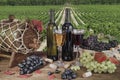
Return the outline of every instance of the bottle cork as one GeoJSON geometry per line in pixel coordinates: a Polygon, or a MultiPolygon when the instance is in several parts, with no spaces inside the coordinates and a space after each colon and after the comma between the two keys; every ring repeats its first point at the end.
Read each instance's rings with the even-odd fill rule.
{"type": "Polygon", "coordinates": [[[64,67],[66,70],[69,66],[70,68],[70,64],[65,64],[64,67]]]}
{"type": "Polygon", "coordinates": [[[54,64],[50,64],[49,67],[55,70],[57,69],[57,66],[54,64]]]}
{"type": "Polygon", "coordinates": [[[120,49],[120,45],[118,45],[119,50],[120,49]]]}
{"type": "Polygon", "coordinates": [[[46,62],[53,63],[53,60],[51,59],[46,58],[44,59],[46,62]]]}
{"type": "Polygon", "coordinates": [[[92,72],[87,72],[82,75],[85,79],[85,77],[89,77],[92,76],[92,72]]]}

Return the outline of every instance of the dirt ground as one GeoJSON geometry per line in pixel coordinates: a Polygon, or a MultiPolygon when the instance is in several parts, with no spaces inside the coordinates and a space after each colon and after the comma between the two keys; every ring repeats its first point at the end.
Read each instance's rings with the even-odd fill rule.
{"type": "MultiPolygon", "coordinates": [[[[27,78],[21,78],[17,77],[19,76],[18,70],[14,75],[8,75],[4,74],[5,71],[9,69],[11,69],[11,70],[16,68],[11,68],[13,69],[9,68],[8,67],[9,59],[3,59],[1,60],[0,61],[0,80],[49,80],[48,77],[47,73],[48,71],[52,71],[48,66],[44,66],[46,67],[39,69],[43,72],[39,74],[38,74],[34,72],[33,72],[31,77],[27,78]]],[[[117,69],[115,73],[111,74],[106,74],[108,73],[104,74],[98,74],[92,73],[94,74],[90,77],[86,78],[82,78],[82,74],[86,71],[84,68],[81,68],[81,70],[77,72],[78,76],[75,80],[120,80],[120,65],[116,67],[118,68],[117,69]]],[[[60,78],[60,74],[55,74],[57,78],[57,79],[54,80],[62,80],[60,78]]],[[[63,71],[62,67],[60,70],[63,71]]]]}

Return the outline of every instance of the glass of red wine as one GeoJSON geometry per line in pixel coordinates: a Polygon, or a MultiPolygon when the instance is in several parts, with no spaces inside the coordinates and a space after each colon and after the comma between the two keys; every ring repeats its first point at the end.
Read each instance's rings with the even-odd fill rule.
{"type": "Polygon", "coordinates": [[[73,38],[74,52],[76,53],[75,57],[76,61],[75,59],[75,64],[78,65],[79,61],[80,53],[82,50],[82,48],[80,48],[81,43],[82,45],[83,40],[83,36],[84,30],[74,29],[73,30],[73,38]]]}

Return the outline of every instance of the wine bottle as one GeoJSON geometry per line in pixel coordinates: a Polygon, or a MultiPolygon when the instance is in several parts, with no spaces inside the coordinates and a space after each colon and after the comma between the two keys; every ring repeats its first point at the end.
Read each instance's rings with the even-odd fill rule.
{"type": "Polygon", "coordinates": [[[51,9],[50,12],[50,20],[47,27],[47,57],[54,60],[54,61],[58,60],[58,52],[56,44],[55,36],[54,35],[55,29],[59,29],[58,28],[55,23],[55,15],[54,10],[51,9]]]}
{"type": "Polygon", "coordinates": [[[65,34],[65,41],[62,47],[62,57],[63,61],[69,61],[73,60],[73,45],[72,34],[73,26],[70,21],[70,17],[71,19],[70,14],[70,10],[71,9],[67,8],[65,10],[65,22],[62,27],[63,34],[64,32],[65,34]]]}

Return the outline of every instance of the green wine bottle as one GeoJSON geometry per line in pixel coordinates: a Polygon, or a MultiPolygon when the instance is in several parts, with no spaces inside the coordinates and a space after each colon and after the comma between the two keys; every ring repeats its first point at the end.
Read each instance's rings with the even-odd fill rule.
{"type": "Polygon", "coordinates": [[[58,29],[57,25],[55,23],[55,15],[54,10],[51,9],[50,12],[50,20],[47,27],[47,57],[54,60],[54,61],[58,60],[58,53],[57,49],[56,42],[54,34],[55,29],[58,29]]]}

